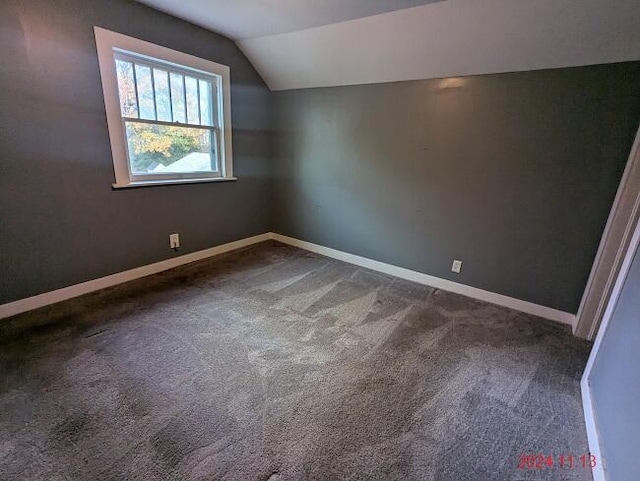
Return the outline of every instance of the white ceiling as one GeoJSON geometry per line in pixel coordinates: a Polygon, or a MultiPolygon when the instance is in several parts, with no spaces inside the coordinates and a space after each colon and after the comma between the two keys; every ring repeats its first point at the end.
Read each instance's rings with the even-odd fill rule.
{"type": "Polygon", "coordinates": [[[237,39],[237,43],[273,90],[281,90],[459,76],[597,64],[640,59],[640,3],[636,0],[448,0],[440,2],[388,0],[210,0],[141,0],[147,3],[186,19],[200,18],[199,24],[237,39]],[[202,12],[211,9],[207,16],[202,12]]]}
{"type": "Polygon", "coordinates": [[[137,0],[148,5],[219,33],[235,40],[253,38],[291,32],[326,25],[435,2],[444,0],[179,0],[137,0]]]}

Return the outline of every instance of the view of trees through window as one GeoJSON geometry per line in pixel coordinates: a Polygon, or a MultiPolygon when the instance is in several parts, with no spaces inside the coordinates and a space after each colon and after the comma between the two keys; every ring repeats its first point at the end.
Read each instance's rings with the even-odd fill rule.
{"type": "Polygon", "coordinates": [[[116,66],[122,116],[125,124],[131,172],[141,174],[151,174],[169,172],[189,172],[216,171],[216,140],[214,119],[214,86],[212,81],[126,59],[116,58],[116,66]]]}
{"type": "MultiPolygon", "coordinates": [[[[169,166],[193,153],[200,153],[207,156],[211,149],[209,140],[210,132],[206,130],[158,125],[126,122],[126,132],[132,171],[136,173],[160,172],[158,165],[169,166]]],[[[188,171],[213,170],[206,168],[192,169],[188,171]]]]}

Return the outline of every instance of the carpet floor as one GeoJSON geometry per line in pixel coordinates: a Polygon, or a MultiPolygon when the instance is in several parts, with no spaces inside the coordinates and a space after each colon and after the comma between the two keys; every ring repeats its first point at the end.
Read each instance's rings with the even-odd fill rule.
{"type": "Polygon", "coordinates": [[[591,344],[573,337],[567,327],[529,315],[366,270],[271,241],[11,318],[0,323],[0,480],[362,480],[590,480],[592,473],[578,461],[588,450],[578,384],[591,344]],[[523,455],[545,455],[542,467],[519,467],[523,455]],[[574,467],[560,466],[560,456],[574,456],[574,467]]]}

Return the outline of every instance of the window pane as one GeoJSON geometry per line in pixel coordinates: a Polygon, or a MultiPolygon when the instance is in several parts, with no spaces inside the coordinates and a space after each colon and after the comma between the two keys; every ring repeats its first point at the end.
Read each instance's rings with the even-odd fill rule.
{"type": "Polygon", "coordinates": [[[151,124],[126,121],[126,128],[128,149],[131,171],[135,174],[148,174],[206,172],[218,171],[215,157],[212,153],[211,141],[213,134],[210,130],[206,129],[151,124]]]}
{"type": "Polygon", "coordinates": [[[200,96],[200,104],[201,120],[201,124],[211,126],[212,124],[212,119],[211,82],[203,80],[199,80],[200,96]]]}
{"type": "Polygon", "coordinates": [[[169,93],[168,72],[160,69],[154,68],[153,70],[155,93],[157,119],[163,121],[172,121],[171,112],[171,106],[169,93]]]}
{"type": "Polygon", "coordinates": [[[200,123],[199,116],[198,86],[197,79],[193,78],[194,77],[185,76],[186,99],[187,105],[187,123],[194,124],[198,125],[200,123]]]}
{"type": "Polygon", "coordinates": [[[155,120],[155,110],[151,76],[151,71],[149,67],[143,66],[136,64],[135,67],[136,78],[138,90],[138,95],[140,114],[140,118],[152,120],[155,120]]]}
{"type": "Polygon", "coordinates": [[[173,121],[178,122],[186,123],[186,115],[185,96],[183,80],[183,76],[176,73],[170,73],[171,95],[173,117],[173,121]]]}
{"type": "Polygon", "coordinates": [[[131,62],[127,62],[120,60],[116,60],[116,67],[121,108],[121,115],[128,117],[138,117],[134,75],[133,74],[133,65],[131,62]]]}

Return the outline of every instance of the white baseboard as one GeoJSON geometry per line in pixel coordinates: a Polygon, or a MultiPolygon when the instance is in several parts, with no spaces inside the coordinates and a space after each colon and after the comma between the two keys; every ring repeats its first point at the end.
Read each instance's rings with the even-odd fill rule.
{"type": "Polygon", "coordinates": [[[181,256],[59,289],[9,303],[0,305],[0,319],[8,317],[95,291],[167,270],[176,267],[271,239],[329,257],[415,282],[517,310],[562,323],[572,325],[576,315],[469,286],[415,271],[322,246],[271,232],[181,256]]]}
{"type": "Polygon", "coordinates": [[[5,304],[0,305],[0,319],[8,317],[59,302],[108,287],[151,275],[183,265],[271,239],[271,233],[265,233],[211,248],[169,259],[88,281],[5,304]]]}
{"type": "Polygon", "coordinates": [[[590,387],[587,378],[583,377],[581,384],[581,392],[583,407],[588,442],[590,454],[595,456],[596,460],[596,466],[592,470],[593,477],[594,481],[606,481],[607,479],[604,464],[600,447],[599,436],[595,419],[590,387]]]}
{"type": "Polygon", "coordinates": [[[473,287],[408,269],[322,246],[275,233],[271,233],[271,239],[332,258],[408,280],[502,306],[565,324],[573,325],[575,318],[573,314],[510,297],[473,287]]]}

